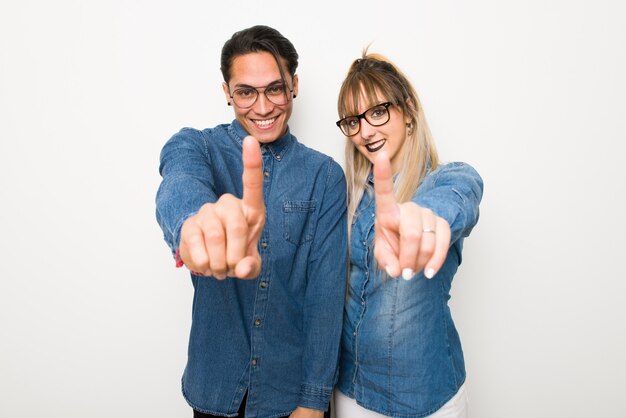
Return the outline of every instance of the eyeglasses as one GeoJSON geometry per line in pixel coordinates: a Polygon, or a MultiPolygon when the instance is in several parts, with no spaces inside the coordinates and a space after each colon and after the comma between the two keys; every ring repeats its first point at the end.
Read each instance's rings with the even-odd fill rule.
{"type": "Polygon", "coordinates": [[[288,88],[284,83],[277,83],[262,87],[256,87],[248,86],[239,88],[233,91],[230,95],[231,98],[236,105],[241,108],[248,108],[253,106],[257,101],[259,94],[259,89],[263,89],[266,98],[272,103],[279,106],[287,104],[289,101],[291,93],[293,93],[293,89],[288,88]]]}
{"type": "Polygon", "coordinates": [[[357,134],[360,130],[361,124],[359,119],[365,119],[371,126],[380,126],[386,124],[390,118],[388,107],[394,104],[390,102],[385,102],[372,107],[361,114],[347,117],[335,122],[345,136],[351,137],[357,134]]]}

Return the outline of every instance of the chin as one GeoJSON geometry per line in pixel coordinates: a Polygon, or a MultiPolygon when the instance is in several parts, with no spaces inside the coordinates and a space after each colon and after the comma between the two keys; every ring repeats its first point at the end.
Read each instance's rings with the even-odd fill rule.
{"type": "Polygon", "coordinates": [[[260,142],[263,143],[273,142],[274,141],[280,136],[277,131],[272,130],[270,131],[266,131],[252,130],[251,134],[260,142]]]}
{"type": "Polygon", "coordinates": [[[275,128],[268,130],[262,130],[254,129],[253,134],[259,142],[263,143],[267,143],[272,142],[276,140],[284,134],[286,130],[283,126],[280,128],[275,128]]]}

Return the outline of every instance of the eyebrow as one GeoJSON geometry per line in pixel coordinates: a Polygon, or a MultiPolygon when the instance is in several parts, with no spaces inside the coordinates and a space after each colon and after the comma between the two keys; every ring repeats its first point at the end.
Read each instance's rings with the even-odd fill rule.
{"type": "Polygon", "coordinates": [[[389,101],[384,101],[376,104],[374,104],[370,106],[364,111],[360,113],[356,114],[356,113],[352,115],[348,115],[343,118],[344,119],[352,118],[360,116],[369,111],[386,103],[390,103],[393,104],[393,102],[389,101]]]}
{"type": "Polygon", "coordinates": [[[278,84],[284,84],[283,80],[281,79],[277,79],[264,86],[254,86],[242,83],[238,83],[233,86],[235,88],[257,88],[266,87],[278,84]]]}

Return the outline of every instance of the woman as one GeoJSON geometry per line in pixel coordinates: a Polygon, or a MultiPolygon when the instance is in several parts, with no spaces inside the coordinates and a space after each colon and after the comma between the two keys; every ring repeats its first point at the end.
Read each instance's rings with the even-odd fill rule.
{"type": "Polygon", "coordinates": [[[365,51],[362,57],[353,62],[340,90],[338,108],[340,119],[337,124],[348,140],[346,146],[346,175],[348,184],[350,244],[350,273],[343,328],[339,379],[335,396],[336,418],[359,417],[466,417],[465,371],[461,344],[447,304],[452,280],[460,263],[463,241],[478,220],[478,207],[482,194],[482,180],[474,169],[463,163],[440,164],[417,94],[407,78],[385,57],[365,51]]]}

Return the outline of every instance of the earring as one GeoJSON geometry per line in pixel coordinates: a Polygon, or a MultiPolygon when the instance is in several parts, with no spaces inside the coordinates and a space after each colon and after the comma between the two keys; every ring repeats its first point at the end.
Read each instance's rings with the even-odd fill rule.
{"type": "Polygon", "coordinates": [[[411,122],[406,124],[407,130],[408,135],[411,135],[413,130],[413,123],[411,122]]]}
{"type": "Polygon", "coordinates": [[[232,105],[230,101],[228,101],[227,104],[229,106],[231,106],[232,105]]]}
{"type": "Polygon", "coordinates": [[[293,98],[296,98],[296,96],[297,95],[293,94],[293,98]]]}

